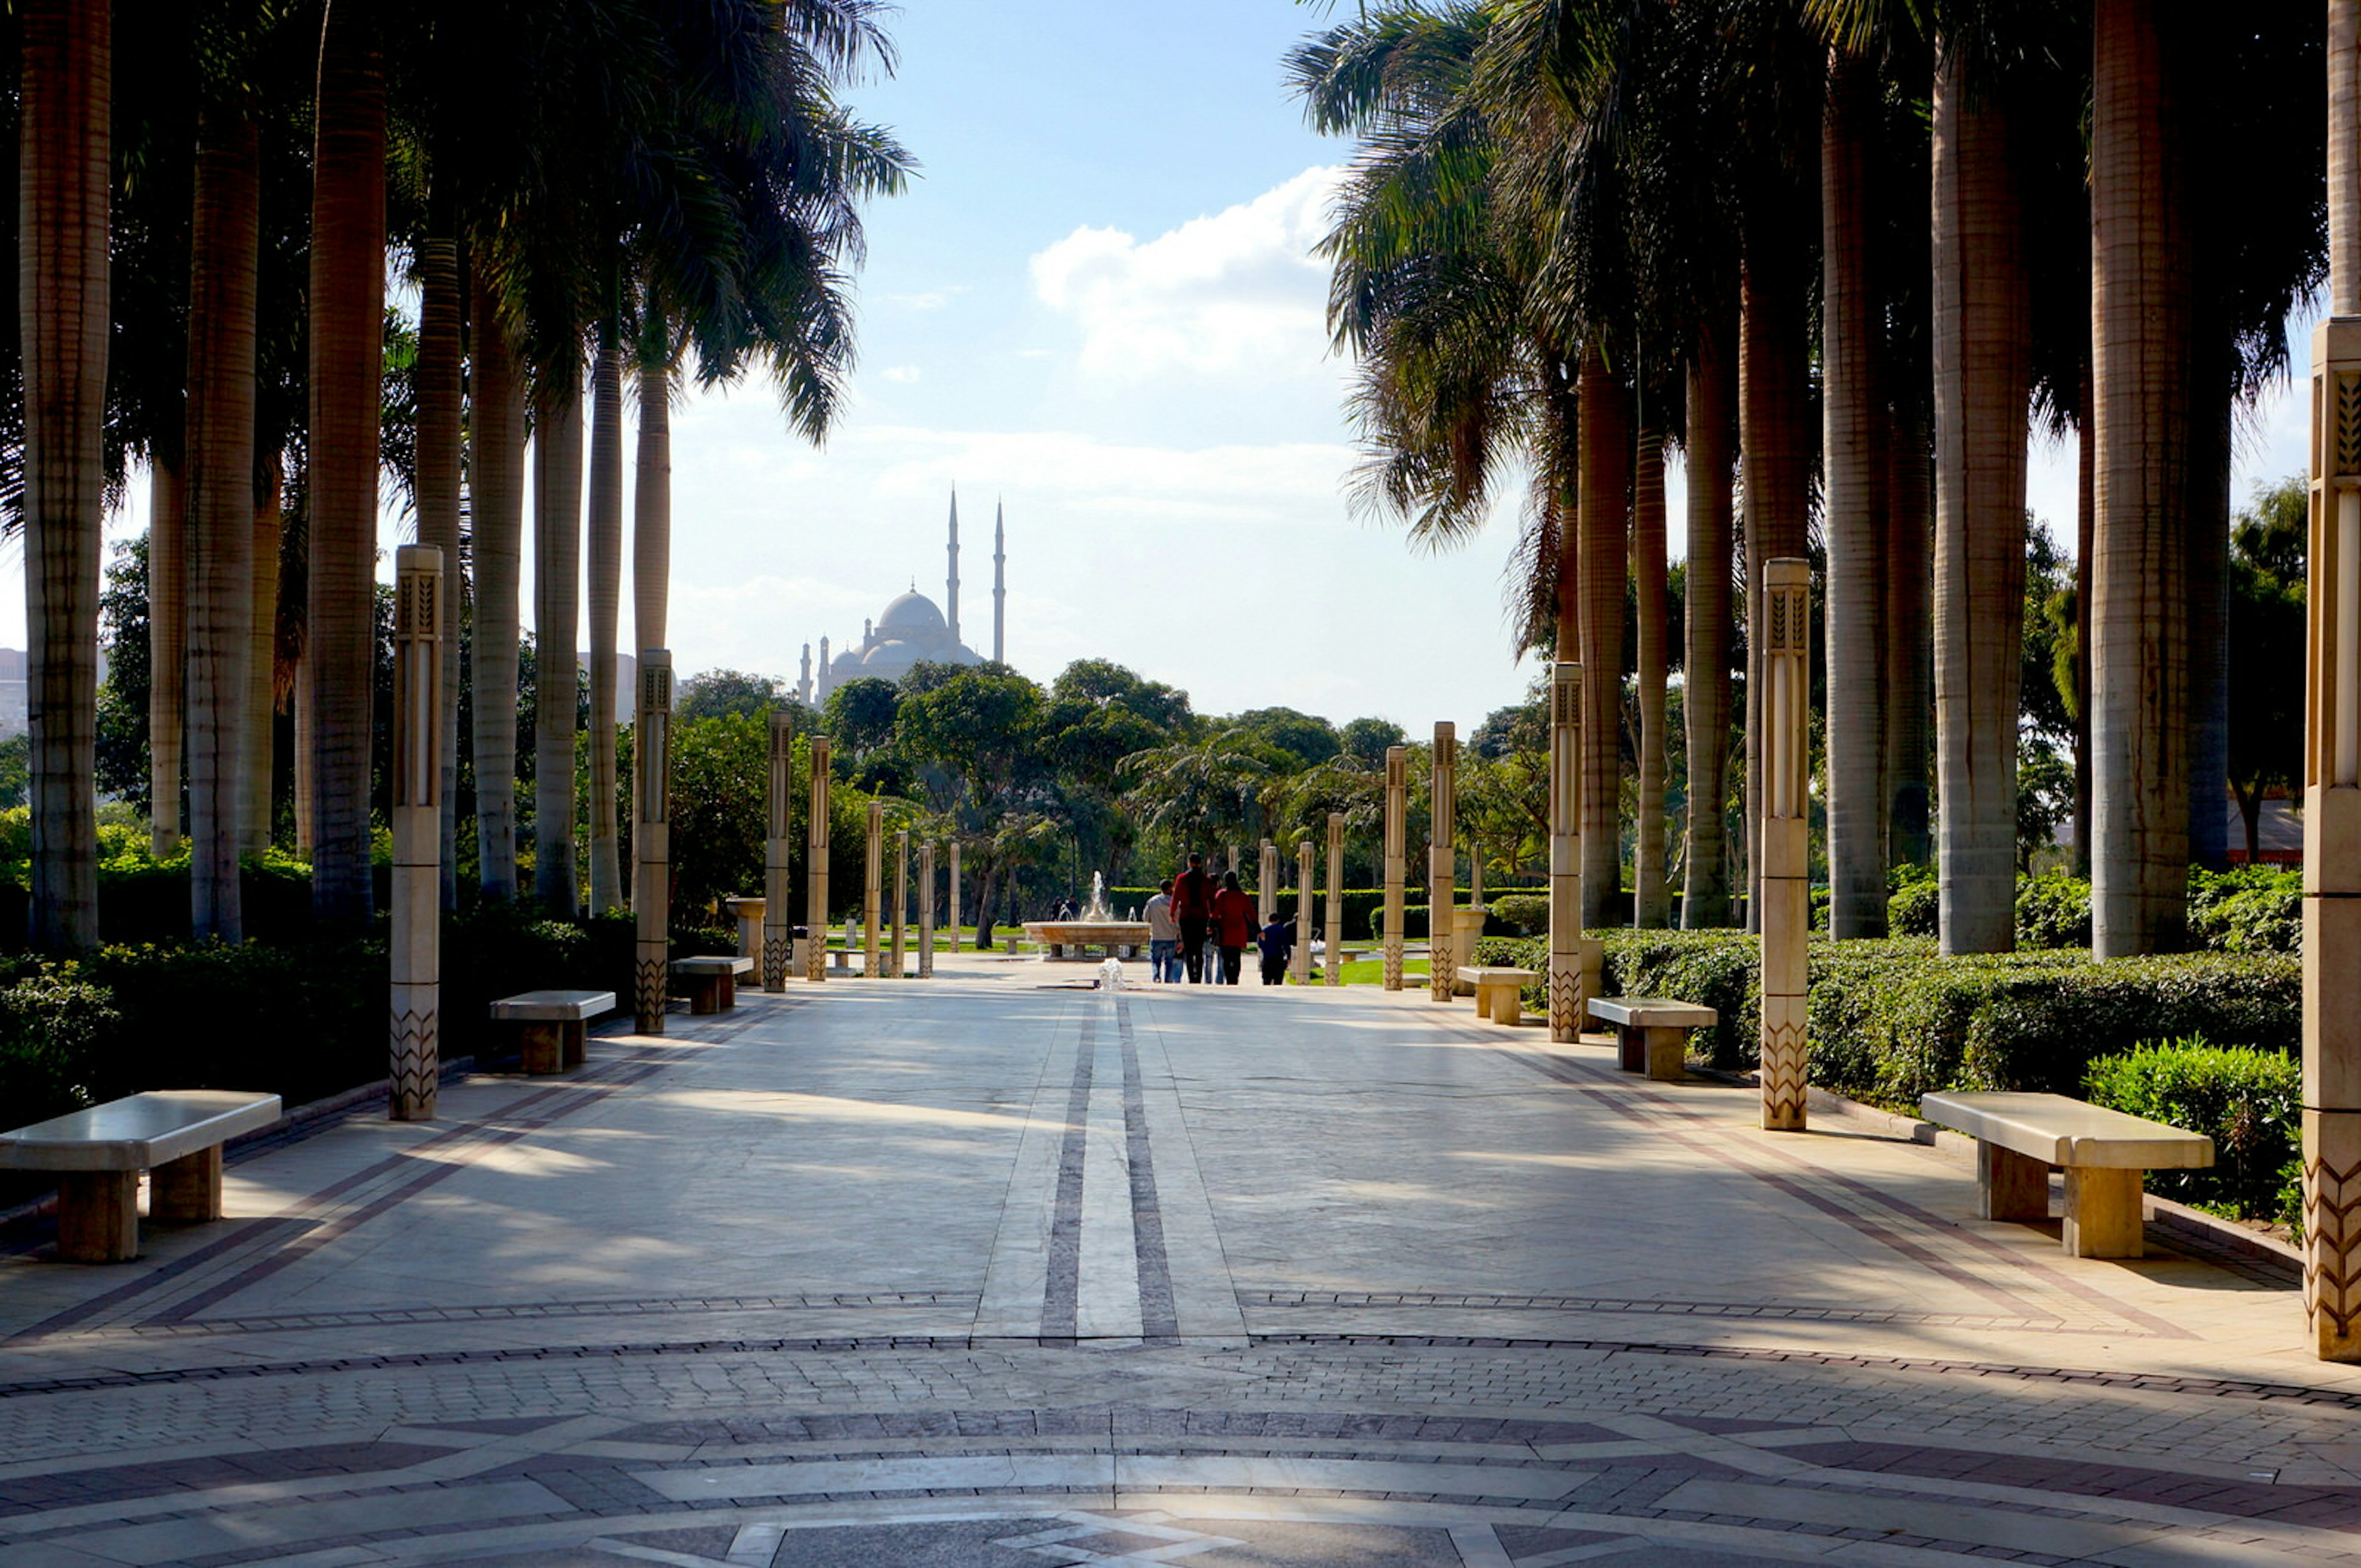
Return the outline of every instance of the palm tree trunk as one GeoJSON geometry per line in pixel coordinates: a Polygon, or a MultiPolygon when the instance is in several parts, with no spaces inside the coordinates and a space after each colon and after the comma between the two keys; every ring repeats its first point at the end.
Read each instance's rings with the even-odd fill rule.
{"type": "Polygon", "coordinates": [[[1653,420],[1643,420],[1639,434],[1633,489],[1631,567],[1636,593],[1637,638],[1636,659],[1640,718],[1634,925],[1647,929],[1668,926],[1671,902],[1665,874],[1665,840],[1667,632],[1667,567],[1662,431],[1653,420]]]}
{"type": "Polygon", "coordinates": [[[310,274],[309,587],[308,650],[314,709],[313,907],[316,916],[341,926],[366,918],[371,904],[370,743],[373,714],[374,582],[384,303],[386,97],[383,64],[372,0],[330,0],[324,25],[317,93],[313,209],[310,274]]]}
{"type": "Polygon", "coordinates": [[[458,756],[459,631],[463,415],[465,395],[462,337],[465,305],[447,172],[438,170],[429,204],[429,233],[418,247],[416,271],[421,298],[419,338],[414,376],[417,400],[416,496],[419,543],[441,550],[446,590],[437,596],[442,674],[440,824],[441,902],[445,910],[456,907],[456,832],[458,756]]]}
{"type": "Polygon", "coordinates": [[[243,939],[238,851],[246,823],[247,746],[254,611],[256,303],[259,211],[258,129],[251,115],[209,107],[200,115],[192,245],[187,425],[191,576],[189,640],[192,931],[197,938],[243,939]]]}
{"type": "Polygon", "coordinates": [[[524,392],[511,334],[489,288],[479,276],[472,292],[469,483],[474,598],[471,657],[473,711],[471,743],[475,767],[480,889],[489,899],[513,900],[520,891],[516,855],[516,793],[520,590],[523,494],[524,392]]]}
{"type": "Polygon", "coordinates": [[[1828,856],[1831,888],[1830,934],[1839,939],[1885,935],[1883,606],[1888,466],[1883,355],[1884,313],[1872,263],[1872,145],[1880,129],[1883,105],[1877,71],[1867,56],[1832,51],[1822,140],[1822,213],[1826,598],[1826,714],[1828,856]]]}
{"type": "Polygon", "coordinates": [[[576,637],[579,615],[583,413],[578,364],[571,360],[544,371],[535,404],[534,428],[536,685],[535,894],[546,909],[566,918],[577,915],[578,899],[574,839],[578,674],[576,637]]]}
{"type": "Polygon", "coordinates": [[[281,470],[275,452],[257,462],[252,555],[252,599],[246,715],[246,793],[239,849],[241,858],[260,858],[270,849],[274,819],[277,619],[281,540],[281,470]]]}
{"type": "Polygon", "coordinates": [[[1955,50],[1938,75],[1934,100],[1935,373],[1938,455],[1934,617],[1941,947],[1948,953],[2004,951],[2015,943],[2016,732],[2020,688],[2030,310],[2023,247],[2022,207],[2009,110],[1969,88],[1962,51],[1955,50]]]}
{"type": "Polygon", "coordinates": [[[1731,575],[1733,541],[1732,478],[1736,410],[1727,355],[1729,326],[1718,319],[1698,331],[1686,383],[1685,677],[1684,711],[1689,802],[1681,924],[1688,930],[1727,927],[1731,917],[1726,814],[1730,739],[1731,575]]]}
{"type": "Polygon", "coordinates": [[[671,455],[669,434],[669,397],[675,368],[668,362],[652,367],[643,364],[639,379],[639,414],[633,500],[633,571],[635,649],[666,647],[669,576],[671,455]]]}
{"type": "MultiPolygon", "coordinates": [[[[2200,381],[2209,391],[2193,412],[2189,510],[2190,816],[2188,853],[2191,863],[2217,872],[2228,870],[2228,677],[2226,632],[2233,410],[2228,394],[2210,389],[2226,385],[2230,373],[2225,366],[2223,377],[2200,381]]],[[[2227,341],[2225,334],[2206,335],[2211,342],[2227,341]]]]}
{"type": "Polygon", "coordinates": [[[313,817],[314,759],[313,730],[313,703],[311,675],[311,662],[307,651],[298,653],[293,662],[292,716],[291,801],[294,819],[295,854],[309,862],[313,844],[313,817]]]}
{"type": "Polygon", "coordinates": [[[602,336],[594,364],[588,501],[588,555],[590,719],[590,911],[598,915],[622,905],[617,811],[617,637],[623,543],[620,355],[610,333],[602,336]]]}
{"type": "Polygon", "coordinates": [[[2102,959],[2180,948],[2185,936],[2190,794],[2188,554],[2194,332],[2181,119],[2168,16],[2136,0],[2099,0],[2094,9],[2092,177],[2095,434],[2092,677],[2093,789],[2093,954],[2102,959]]]}
{"type": "Polygon", "coordinates": [[[168,433],[172,449],[168,455],[161,432],[151,458],[148,574],[150,685],[148,702],[152,855],[160,860],[177,853],[181,842],[186,687],[187,518],[181,431],[168,433]]]}
{"type": "Polygon", "coordinates": [[[2077,434],[2077,533],[2075,609],[2075,696],[2076,793],[2073,822],[2074,848],[2073,861],[2076,873],[2087,879],[2091,873],[2092,758],[2092,754],[2091,689],[2092,608],[2092,569],[2095,531],[2094,491],[2095,436],[2090,347],[2085,344],[2080,377],[2080,399],[2077,434]]]}
{"type": "Polygon", "coordinates": [[[109,324],[109,164],[111,153],[111,7],[76,0],[27,0],[22,9],[19,167],[19,306],[25,412],[24,501],[32,859],[30,937],[37,947],[72,953],[98,946],[94,769],[97,631],[103,471],[101,455],[109,324]]]}
{"type": "Polygon", "coordinates": [[[1920,358],[1911,375],[1897,365],[1892,386],[1895,393],[1886,526],[1886,653],[1885,786],[1888,864],[1925,865],[1931,856],[1927,762],[1933,707],[1929,609],[1933,480],[1925,361],[1920,358]]]}
{"type": "Polygon", "coordinates": [[[1579,379],[1581,432],[1580,493],[1576,543],[1583,609],[1580,630],[1583,670],[1582,920],[1585,930],[1619,919],[1621,891],[1620,777],[1621,673],[1632,451],[1630,393],[1595,341],[1586,350],[1579,379]]]}
{"type": "Polygon", "coordinates": [[[2328,0],[2327,41],[2329,104],[2327,176],[2329,211],[2329,309],[2335,317],[2361,314],[2361,0],[2328,0]]]}

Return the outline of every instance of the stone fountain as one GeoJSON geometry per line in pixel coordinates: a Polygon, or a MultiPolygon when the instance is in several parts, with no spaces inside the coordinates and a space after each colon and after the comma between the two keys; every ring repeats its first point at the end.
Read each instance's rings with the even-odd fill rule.
{"type": "Polygon", "coordinates": [[[1023,927],[1028,938],[1043,949],[1043,956],[1053,961],[1135,957],[1149,941],[1149,927],[1145,921],[1120,919],[1107,905],[1103,873],[1093,871],[1090,905],[1072,920],[1026,921],[1023,927]]]}

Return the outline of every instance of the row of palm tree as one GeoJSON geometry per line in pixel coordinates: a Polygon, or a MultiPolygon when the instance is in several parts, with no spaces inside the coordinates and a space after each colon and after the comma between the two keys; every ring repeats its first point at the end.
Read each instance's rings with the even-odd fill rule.
{"type": "MultiPolygon", "coordinates": [[[[1676,445],[1686,460],[1686,737],[1692,795],[1716,801],[1730,759],[1734,632],[1752,622],[1768,559],[1823,554],[1828,857],[1836,936],[1883,935],[1890,866],[1938,858],[1947,950],[1999,950],[2013,941],[2027,444],[2034,420],[2080,442],[2085,482],[2073,633],[2081,768],[2101,957],[2179,946],[2187,864],[2222,851],[2227,724],[2223,638],[2232,414],[2285,367],[2282,323],[2325,273],[2322,31],[2317,16],[2123,0],[1391,0],[1304,40],[1288,68],[1314,127],[1358,139],[1326,241],[1334,341],[1356,361],[1364,499],[1436,543],[1479,528],[1509,483],[1528,486],[1510,611],[1517,644],[1584,664],[1583,919],[1606,919],[1620,899],[1620,727],[1627,597],[1638,615],[1640,921],[1665,921],[1664,455],[1676,445]]],[[[1744,884],[1715,810],[1689,811],[1682,906],[1687,926],[1727,924],[1744,884]]],[[[1757,821],[1762,762],[1746,716],[1746,821],[1757,821]]]]}
{"type": "Polygon", "coordinates": [[[24,512],[31,653],[35,935],[48,948],[83,950],[97,940],[92,751],[99,515],[136,461],[151,474],[154,810],[160,849],[177,837],[185,752],[196,933],[238,938],[238,862],[268,844],[270,716],[291,685],[299,719],[299,820],[322,919],[349,924],[370,905],[372,655],[381,480],[393,473],[446,564],[443,809],[446,899],[455,898],[458,747],[473,747],[482,892],[515,897],[520,569],[528,442],[534,477],[537,756],[533,894],[556,911],[575,911],[574,730],[577,623],[584,555],[583,424],[588,409],[593,907],[619,905],[613,711],[623,536],[622,400],[635,382],[640,412],[633,647],[662,646],[670,519],[667,407],[687,375],[716,384],[761,369],[778,383],[790,426],[815,441],[830,426],[852,350],[846,280],[862,255],[861,204],[906,180],[907,155],[838,101],[844,83],[893,62],[874,0],[437,0],[401,6],[385,0],[35,0],[19,9],[24,512]],[[415,338],[388,375],[389,270],[416,291],[415,338]],[[472,603],[473,734],[459,736],[459,620],[472,603]],[[284,528],[302,592],[279,593],[284,528]]]}

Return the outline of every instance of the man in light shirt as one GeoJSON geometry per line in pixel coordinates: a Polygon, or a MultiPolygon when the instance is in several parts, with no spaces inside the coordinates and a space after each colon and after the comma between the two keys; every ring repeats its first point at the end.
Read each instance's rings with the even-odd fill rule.
{"type": "Polygon", "coordinates": [[[1168,877],[1160,885],[1159,893],[1149,899],[1145,907],[1145,916],[1150,930],[1150,978],[1152,982],[1179,982],[1182,977],[1182,961],[1180,956],[1180,929],[1171,909],[1171,881],[1168,877]]]}

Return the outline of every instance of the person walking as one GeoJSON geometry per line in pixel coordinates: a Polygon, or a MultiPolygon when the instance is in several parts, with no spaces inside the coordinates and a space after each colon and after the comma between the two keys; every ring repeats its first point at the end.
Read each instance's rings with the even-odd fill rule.
{"type": "Polygon", "coordinates": [[[1203,953],[1212,916],[1215,886],[1211,877],[1203,871],[1203,856],[1198,852],[1189,853],[1185,869],[1171,880],[1170,905],[1190,982],[1210,981],[1213,977],[1204,975],[1203,953]]]}
{"type": "Polygon", "coordinates": [[[1148,901],[1144,912],[1150,933],[1150,981],[1155,983],[1179,982],[1183,968],[1180,955],[1180,929],[1172,913],[1172,879],[1167,878],[1159,885],[1159,891],[1148,901]]]}
{"type": "Polygon", "coordinates": [[[1257,940],[1260,957],[1260,972],[1262,983],[1267,986],[1284,984],[1288,961],[1294,940],[1293,929],[1290,922],[1274,915],[1272,920],[1261,929],[1257,940]]]}
{"type": "Polygon", "coordinates": [[[1225,872],[1213,903],[1213,920],[1220,947],[1221,982],[1234,986],[1239,983],[1245,948],[1255,941],[1256,928],[1254,902],[1242,891],[1235,872],[1225,872]]]}

